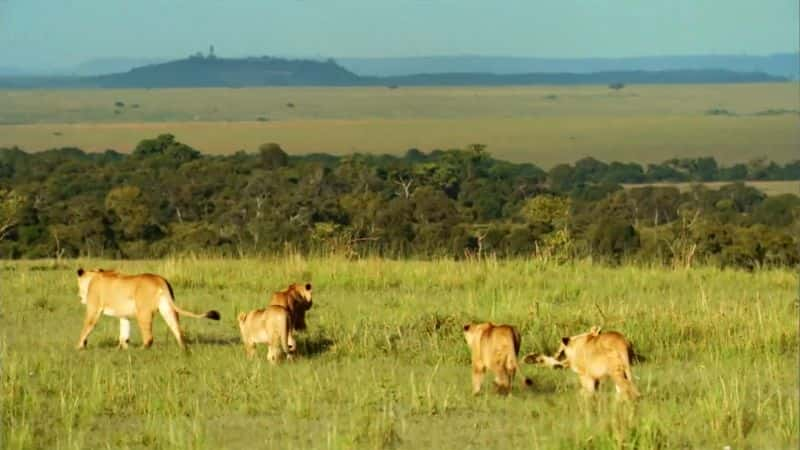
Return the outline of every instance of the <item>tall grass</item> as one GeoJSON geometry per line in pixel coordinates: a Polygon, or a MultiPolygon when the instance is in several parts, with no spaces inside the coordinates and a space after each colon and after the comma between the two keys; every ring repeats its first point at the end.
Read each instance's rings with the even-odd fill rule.
{"type": "Polygon", "coordinates": [[[796,448],[799,443],[797,371],[798,348],[797,274],[789,270],[745,272],[707,268],[675,271],[642,267],[610,268],[581,262],[560,266],[533,261],[395,261],[379,259],[305,258],[295,255],[287,258],[245,259],[176,258],[154,261],[3,262],[0,266],[2,281],[2,447],[13,448],[671,448],[796,448]],[[488,392],[477,397],[471,396],[468,352],[461,335],[461,325],[470,320],[490,320],[518,325],[523,335],[522,352],[552,351],[561,336],[579,332],[595,324],[625,333],[645,360],[632,369],[643,398],[634,405],[616,402],[609,385],[592,402],[581,399],[574,373],[522,366],[535,385],[506,399],[488,392]],[[193,310],[219,309],[223,321],[181,320],[191,350],[181,352],[161,319],[156,319],[154,348],[141,351],[136,326],[128,352],[115,349],[118,321],[103,317],[90,338],[88,351],[74,351],[84,310],[78,301],[74,270],[79,266],[161,273],[173,283],[178,305],[193,310]],[[262,351],[255,360],[246,360],[234,319],[236,313],[266,304],[268,293],[303,279],[312,279],[316,301],[308,316],[309,330],[298,337],[302,357],[295,363],[272,367],[262,351]]]}

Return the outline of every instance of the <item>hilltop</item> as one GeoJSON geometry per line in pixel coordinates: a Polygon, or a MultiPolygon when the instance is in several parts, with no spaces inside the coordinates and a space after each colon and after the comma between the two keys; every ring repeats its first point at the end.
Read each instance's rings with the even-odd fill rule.
{"type": "Polygon", "coordinates": [[[305,86],[310,85],[331,86],[359,84],[359,77],[340,66],[333,61],[296,60],[268,57],[234,59],[195,56],[184,59],[135,68],[127,72],[96,77],[89,79],[100,87],[163,87],[258,86],[305,86]]]}

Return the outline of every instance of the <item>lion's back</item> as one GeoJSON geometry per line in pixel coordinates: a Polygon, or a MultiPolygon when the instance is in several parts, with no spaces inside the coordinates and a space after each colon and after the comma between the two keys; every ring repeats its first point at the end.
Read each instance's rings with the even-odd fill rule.
{"type": "Polygon", "coordinates": [[[593,372],[609,372],[619,368],[628,369],[630,365],[629,356],[628,358],[630,345],[626,338],[620,333],[612,331],[602,333],[586,342],[585,347],[581,354],[583,361],[579,361],[579,365],[589,368],[593,372]]]}
{"type": "Polygon", "coordinates": [[[163,294],[168,290],[171,297],[171,289],[163,277],[153,274],[123,275],[115,273],[103,273],[93,278],[89,286],[89,295],[101,301],[106,308],[113,308],[128,309],[133,302],[137,309],[156,309],[163,294]]]}
{"type": "Polygon", "coordinates": [[[272,336],[276,335],[283,335],[291,331],[291,322],[289,313],[287,309],[278,305],[270,305],[265,308],[253,310],[247,313],[243,313],[239,315],[239,324],[242,335],[245,340],[253,340],[259,342],[265,342],[270,341],[272,336]]]}

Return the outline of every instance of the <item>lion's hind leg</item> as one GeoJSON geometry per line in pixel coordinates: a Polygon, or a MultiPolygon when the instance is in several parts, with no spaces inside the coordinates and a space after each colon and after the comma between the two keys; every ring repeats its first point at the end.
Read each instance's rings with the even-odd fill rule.
{"type": "Polygon", "coordinates": [[[181,331],[179,327],[179,317],[177,312],[172,307],[169,300],[166,298],[162,298],[159,304],[158,308],[161,315],[167,324],[177,341],[179,346],[183,349],[185,349],[185,345],[183,340],[181,331]]]}
{"type": "Polygon", "coordinates": [[[473,395],[479,394],[482,385],[485,372],[485,367],[479,367],[473,366],[472,371],[472,389],[473,395]]]}
{"type": "Polygon", "coordinates": [[[244,344],[246,355],[249,359],[251,359],[255,356],[256,352],[256,344],[253,342],[245,341],[244,344]]]}
{"type": "Polygon", "coordinates": [[[635,400],[641,395],[633,383],[630,373],[630,370],[625,371],[622,367],[614,371],[611,375],[612,380],[614,381],[618,397],[623,395],[626,399],[635,400]]]}
{"type": "Polygon", "coordinates": [[[506,395],[510,393],[511,387],[511,382],[513,379],[513,371],[509,371],[504,367],[498,367],[495,372],[495,376],[494,383],[498,394],[506,395]]]}
{"type": "Polygon", "coordinates": [[[130,323],[129,319],[125,318],[120,318],[120,327],[119,344],[119,348],[124,350],[128,349],[128,346],[130,338],[130,323]]]}

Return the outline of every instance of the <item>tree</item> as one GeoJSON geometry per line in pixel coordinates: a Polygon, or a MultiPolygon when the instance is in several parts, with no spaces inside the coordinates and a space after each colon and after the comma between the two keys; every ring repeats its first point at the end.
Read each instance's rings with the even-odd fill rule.
{"type": "Polygon", "coordinates": [[[559,192],[566,192],[570,190],[575,182],[575,170],[568,164],[558,164],[551,169],[548,173],[548,179],[551,190],[552,189],[559,192]]]}
{"type": "Polygon", "coordinates": [[[539,195],[526,201],[519,214],[531,225],[530,230],[538,229],[537,235],[541,237],[541,245],[535,243],[538,255],[546,259],[555,258],[563,260],[571,254],[573,246],[572,234],[569,226],[571,202],[568,198],[549,195],[539,195]]]}
{"type": "Polygon", "coordinates": [[[259,146],[259,158],[261,167],[267,170],[273,170],[278,168],[287,166],[289,158],[287,153],[276,143],[266,143],[259,146]]]}
{"type": "Polygon", "coordinates": [[[620,220],[612,219],[602,219],[594,228],[590,237],[592,248],[601,255],[611,256],[614,260],[619,261],[623,255],[627,255],[632,253],[640,247],[640,241],[639,234],[632,224],[620,220]]]}
{"type": "Polygon", "coordinates": [[[19,194],[12,189],[0,189],[0,242],[20,223],[20,215],[25,206],[26,198],[19,194]]]}
{"type": "Polygon", "coordinates": [[[118,218],[118,225],[126,239],[133,240],[143,238],[148,227],[151,223],[150,211],[144,200],[141,190],[135,186],[113,188],[107,195],[105,199],[105,207],[108,213],[118,218]]]}
{"type": "Polygon", "coordinates": [[[539,195],[526,201],[519,214],[529,223],[534,223],[539,222],[548,224],[554,229],[563,229],[567,228],[570,208],[570,200],[565,197],[561,197],[550,195],[539,195]]]}
{"type": "Polygon", "coordinates": [[[146,158],[154,156],[165,156],[164,162],[174,166],[196,159],[200,157],[200,152],[185,144],[176,141],[174,135],[170,134],[163,134],[153,139],[146,139],[139,142],[133,152],[134,157],[141,158],[146,158]]]}
{"type": "Polygon", "coordinates": [[[763,224],[774,227],[786,227],[792,224],[800,214],[800,197],[789,194],[781,194],[783,195],[772,196],[768,197],[755,207],[752,213],[752,221],[763,224]]]}
{"type": "Polygon", "coordinates": [[[603,179],[607,171],[609,166],[603,162],[591,157],[586,157],[577,161],[574,166],[574,181],[579,183],[588,182],[597,182],[603,179]]]}
{"type": "Polygon", "coordinates": [[[619,82],[614,82],[616,83],[610,83],[608,87],[613,90],[617,91],[622,89],[626,86],[624,84],[619,82]]]}

